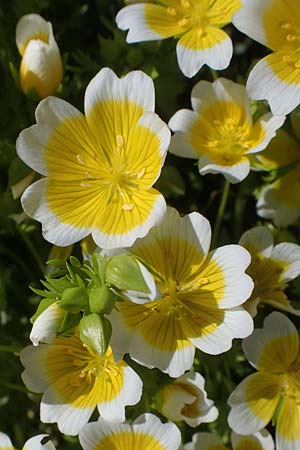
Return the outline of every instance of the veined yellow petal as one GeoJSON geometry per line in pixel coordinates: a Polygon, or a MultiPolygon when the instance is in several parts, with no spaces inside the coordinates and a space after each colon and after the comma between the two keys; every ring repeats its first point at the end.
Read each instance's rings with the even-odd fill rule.
{"type": "Polygon", "coordinates": [[[299,447],[300,443],[300,412],[299,395],[298,399],[291,397],[286,397],[283,399],[277,422],[276,433],[276,441],[278,450],[295,450],[299,447]]]}

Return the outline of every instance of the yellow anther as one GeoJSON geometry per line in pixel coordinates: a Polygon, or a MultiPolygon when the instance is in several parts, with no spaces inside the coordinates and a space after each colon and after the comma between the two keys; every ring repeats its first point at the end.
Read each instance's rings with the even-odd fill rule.
{"type": "Polygon", "coordinates": [[[175,8],[169,7],[168,7],[166,11],[168,15],[172,16],[176,16],[177,14],[177,12],[175,8]]]}
{"type": "Polygon", "coordinates": [[[86,163],[86,162],[83,156],[79,154],[77,154],[76,157],[77,161],[82,165],[85,165],[86,163]]]}
{"type": "Polygon", "coordinates": [[[286,40],[289,42],[295,42],[293,41],[297,40],[297,36],[290,34],[289,33],[286,37],[286,40]]]}
{"type": "Polygon", "coordinates": [[[187,18],[183,18],[178,21],[178,26],[180,27],[184,27],[188,24],[188,20],[187,18]]]}
{"type": "Polygon", "coordinates": [[[284,22],[281,24],[281,28],[284,29],[288,30],[292,28],[292,24],[289,22],[284,22]]]}
{"type": "Polygon", "coordinates": [[[132,204],[124,204],[123,206],[122,204],[122,209],[125,211],[130,211],[134,209],[134,205],[132,204]]]}
{"type": "Polygon", "coordinates": [[[141,179],[145,174],[146,170],[144,166],[137,175],[137,179],[141,179]]]}
{"type": "Polygon", "coordinates": [[[189,0],[181,0],[181,4],[183,8],[188,9],[191,7],[191,4],[189,0]]]}
{"type": "Polygon", "coordinates": [[[300,69],[300,60],[299,60],[295,62],[294,66],[296,69],[300,69]]]}
{"type": "Polygon", "coordinates": [[[84,181],[83,180],[80,184],[81,187],[92,187],[92,184],[84,181]]]}
{"type": "Polygon", "coordinates": [[[288,55],[284,55],[283,57],[283,61],[286,62],[290,62],[291,61],[291,57],[288,55]]]}
{"type": "Polygon", "coordinates": [[[204,28],[200,27],[197,31],[197,36],[200,38],[204,37],[204,35],[205,37],[207,33],[206,33],[204,28]]]}
{"type": "Polygon", "coordinates": [[[121,148],[124,147],[124,140],[123,136],[119,134],[119,135],[116,136],[116,138],[117,148],[121,148]]]}

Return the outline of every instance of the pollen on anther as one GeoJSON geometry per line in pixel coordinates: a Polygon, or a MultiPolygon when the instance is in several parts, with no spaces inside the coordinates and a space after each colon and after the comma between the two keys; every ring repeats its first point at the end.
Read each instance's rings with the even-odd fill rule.
{"type": "Polygon", "coordinates": [[[132,204],[124,204],[123,206],[122,204],[122,209],[125,211],[130,211],[134,209],[134,205],[132,204]]]}
{"type": "Polygon", "coordinates": [[[137,175],[137,179],[141,179],[145,174],[146,170],[144,166],[137,175]]]}
{"type": "Polygon", "coordinates": [[[76,157],[77,161],[82,165],[86,165],[86,162],[83,156],[79,154],[77,154],[76,157]]]}
{"type": "Polygon", "coordinates": [[[117,147],[120,148],[124,147],[124,140],[123,136],[119,134],[119,135],[116,136],[117,147]]]}
{"type": "Polygon", "coordinates": [[[169,7],[168,6],[167,10],[166,10],[168,15],[172,16],[176,16],[177,14],[177,12],[175,8],[169,7]]]}

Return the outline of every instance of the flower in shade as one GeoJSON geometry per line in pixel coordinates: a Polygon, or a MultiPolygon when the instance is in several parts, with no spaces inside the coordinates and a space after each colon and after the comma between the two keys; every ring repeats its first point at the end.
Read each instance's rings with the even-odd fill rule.
{"type": "Polygon", "coordinates": [[[233,50],[231,39],[221,28],[230,23],[233,15],[241,7],[241,0],[161,0],[157,2],[152,1],[142,2],[124,7],[116,16],[116,21],[119,28],[125,30],[129,29],[126,41],[130,43],[153,40],[159,40],[171,37],[180,37],[176,48],[179,67],[186,77],[193,77],[205,63],[213,69],[220,70],[224,69],[229,65],[233,50]]]}
{"type": "MultiPolygon", "coordinates": [[[[271,434],[266,430],[261,430],[252,435],[244,436],[239,435],[235,433],[231,433],[231,441],[233,450],[274,450],[274,444],[271,434]]],[[[184,445],[183,450],[228,450],[228,448],[223,445],[220,440],[216,435],[209,433],[203,432],[194,434],[191,442],[184,445]]]]}
{"type": "Polygon", "coordinates": [[[250,262],[250,255],[242,246],[228,245],[209,252],[211,230],[208,220],[198,213],[192,213],[181,218],[175,209],[168,208],[167,213],[160,225],[154,227],[144,239],[139,239],[129,250],[143,262],[153,274],[161,294],[159,299],[140,305],[125,300],[118,305],[118,311],[113,311],[110,317],[113,327],[111,344],[117,356],[128,352],[133,359],[149,368],[156,367],[174,377],[179,377],[192,366],[196,347],[209,354],[219,354],[228,350],[232,344],[232,339],[246,337],[252,332],[253,324],[250,315],[240,306],[251,295],[253,283],[250,277],[244,273],[250,262]]]}
{"type": "Polygon", "coordinates": [[[239,244],[246,248],[251,255],[251,263],[247,270],[247,272],[251,277],[254,282],[254,289],[250,298],[243,306],[254,316],[257,312],[257,305],[261,303],[268,304],[276,308],[295,314],[300,315],[300,311],[293,308],[284,291],[288,286],[288,282],[292,280],[300,275],[300,246],[293,243],[284,242],[274,245],[272,233],[267,227],[259,226],[245,232],[240,239],[239,244]]]}
{"type": "Polygon", "coordinates": [[[85,115],[66,102],[58,98],[50,97],[40,102],[36,112],[36,125],[22,131],[17,142],[17,148],[20,158],[35,170],[45,176],[27,188],[22,197],[22,204],[25,211],[30,216],[41,222],[45,239],[59,246],[65,246],[80,240],[90,234],[100,247],[109,248],[132,244],[137,237],[143,237],[151,227],[160,221],[165,212],[165,201],[162,195],[152,187],[160,173],[170,139],[170,133],[167,127],[154,112],[154,87],[151,78],[139,71],[132,72],[120,80],[110,69],[106,68],[100,71],[88,85],[85,95],[85,115]]]}
{"type": "Polygon", "coordinates": [[[198,372],[188,372],[186,373],[169,384],[163,387],[159,393],[160,399],[160,412],[170,420],[175,422],[184,421],[191,427],[196,427],[203,423],[213,422],[218,416],[218,411],[213,401],[207,398],[207,394],[204,387],[205,381],[203,377],[198,372]]]}
{"type": "Polygon", "coordinates": [[[24,16],[18,21],[16,29],[16,43],[22,58],[20,69],[20,84],[24,93],[29,92],[32,88],[36,91],[40,98],[44,98],[53,93],[57,88],[61,82],[63,74],[61,58],[59,49],[54,37],[51,23],[47,21],[37,14],[29,14],[24,16]]]}
{"type": "Polygon", "coordinates": [[[169,126],[175,133],[171,141],[170,152],[182,157],[198,159],[198,165],[200,174],[204,175],[208,173],[222,173],[231,183],[236,183],[245,179],[250,170],[249,158],[252,154],[261,152],[275,135],[277,129],[281,127],[286,117],[274,117],[271,113],[267,113],[254,123],[250,111],[250,101],[245,87],[223,78],[219,78],[212,83],[205,81],[201,81],[192,89],[191,100],[193,110],[184,109],[177,111],[169,121],[169,126]]]}
{"type": "Polygon", "coordinates": [[[257,63],[251,71],[247,83],[247,88],[251,97],[258,100],[267,99],[274,114],[289,114],[300,102],[300,18],[297,1],[293,0],[242,0],[242,8],[233,16],[233,23],[242,32],[272,50],[272,52],[257,63]]]}
{"type": "Polygon", "coordinates": [[[125,420],[125,406],[135,404],[140,400],[142,389],[142,382],[136,373],[123,361],[115,362],[110,346],[105,355],[101,356],[82,343],[77,335],[70,337],[57,337],[52,344],[41,344],[35,347],[29,346],[21,351],[21,360],[25,368],[22,378],[27,388],[33,392],[43,392],[40,411],[42,422],[49,423],[57,422],[60,432],[71,435],[76,435],[89,420],[96,406],[103,419],[113,422],[121,422],[125,420]]]}
{"type": "Polygon", "coordinates": [[[278,133],[267,148],[263,153],[257,155],[257,158],[264,168],[268,170],[278,170],[278,178],[272,183],[265,186],[260,193],[257,205],[257,212],[259,216],[268,219],[273,219],[275,225],[280,227],[292,224],[300,218],[300,152],[299,145],[289,134],[280,129],[278,133]]]}
{"type": "Polygon", "coordinates": [[[276,450],[299,450],[300,446],[300,358],[299,337],[296,327],[283,313],[273,312],[265,320],[263,328],[255,330],[252,335],[243,341],[243,350],[250,364],[257,369],[257,373],[252,374],[247,377],[238,385],[230,396],[228,401],[231,408],[228,420],[231,428],[237,433],[244,435],[255,433],[265,427],[274,416],[276,423],[276,450]]]}
{"type": "Polygon", "coordinates": [[[178,450],[181,442],[181,437],[180,432],[176,425],[169,423],[163,424],[154,414],[143,414],[136,419],[132,424],[127,423],[117,424],[110,423],[100,418],[97,422],[87,424],[79,435],[79,439],[83,450],[151,450],[178,450]]]}
{"type": "MultiPolygon", "coordinates": [[[[49,436],[46,434],[42,434],[35,436],[26,441],[22,449],[23,450],[55,450],[55,448],[52,442],[48,440],[46,443],[42,444],[42,440],[49,436]]],[[[12,443],[9,437],[4,433],[0,432],[0,449],[3,450],[15,450],[15,448],[12,443]]]]}

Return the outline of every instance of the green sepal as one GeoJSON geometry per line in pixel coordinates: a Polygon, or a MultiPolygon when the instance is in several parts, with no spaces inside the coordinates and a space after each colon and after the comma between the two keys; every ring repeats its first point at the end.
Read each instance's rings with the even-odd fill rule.
{"type": "Polygon", "coordinates": [[[81,286],[73,287],[66,288],[63,292],[62,297],[59,303],[60,307],[72,313],[77,313],[84,310],[88,303],[88,295],[85,287],[81,286]]]}
{"type": "Polygon", "coordinates": [[[92,288],[89,293],[89,305],[91,313],[104,313],[108,314],[111,312],[116,300],[117,300],[117,296],[112,292],[106,284],[104,284],[100,287],[92,288]]]}
{"type": "Polygon", "coordinates": [[[139,266],[135,258],[127,254],[122,254],[117,256],[113,257],[108,261],[106,269],[106,282],[111,285],[119,289],[124,291],[131,290],[137,291],[145,293],[149,293],[149,289],[140,270],[139,266]]]}
{"type": "Polygon", "coordinates": [[[111,335],[111,325],[109,320],[96,313],[92,313],[84,316],[81,320],[79,325],[80,337],[81,341],[86,345],[101,355],[104,355],[108,347],[111,335]]]}
{"type": "Polygon", "coordinates": [[[74,314],[67,311],[66,311],[63,319],[57,332],[59,334],[63,334],[67,332],[67,331],[76,327],[77,327],[80,321],[81,317],[79,314],[74,314]]]}
{"type": "Polygon", "coordinates": [[[30,319],[30,322],[33,324],[40,315],[50,306],[54,303],[55,303],[56,299],[50,298],[45,298],[40,301],[40,302],[35,313],[34,314],[30,319]]]}

